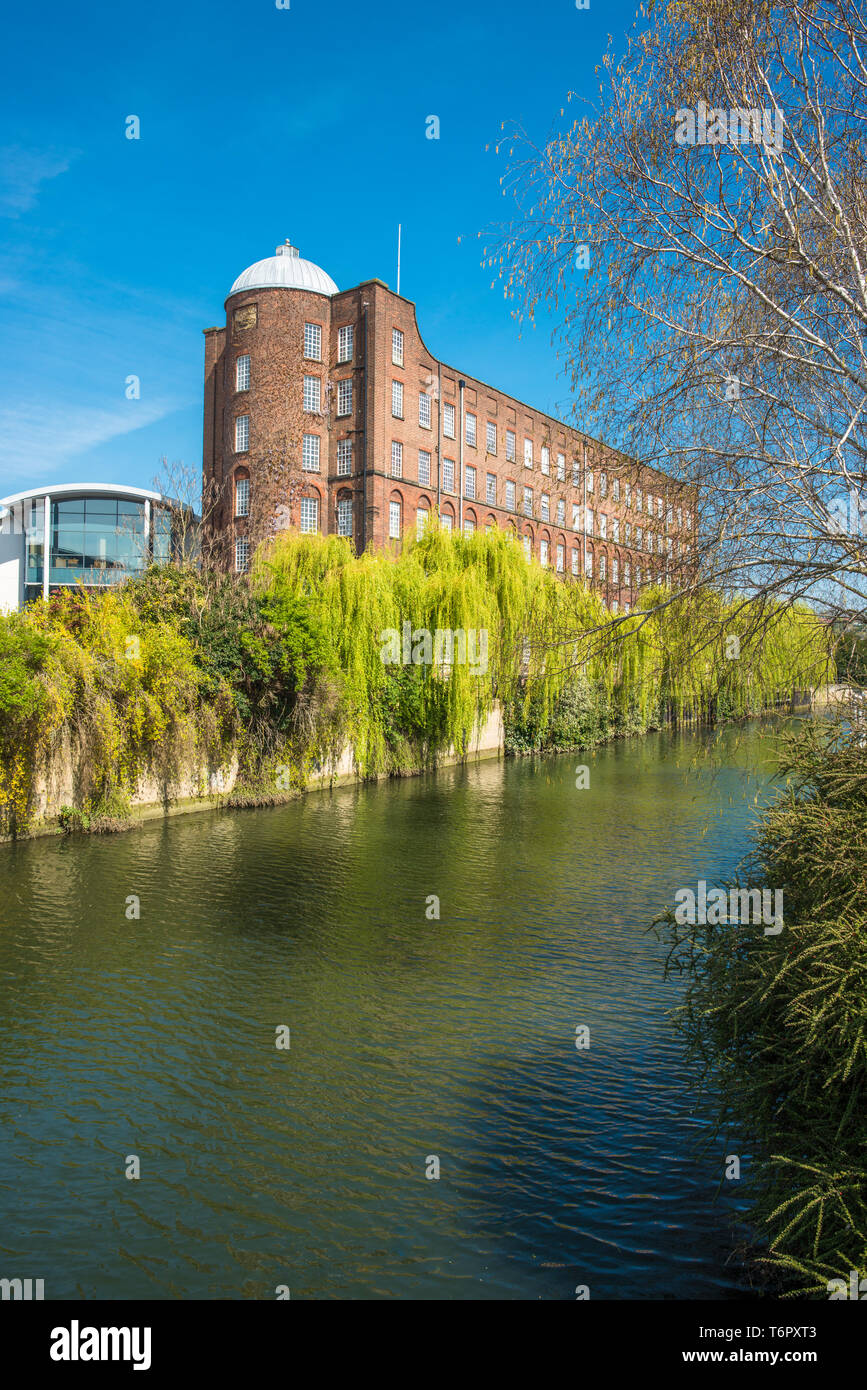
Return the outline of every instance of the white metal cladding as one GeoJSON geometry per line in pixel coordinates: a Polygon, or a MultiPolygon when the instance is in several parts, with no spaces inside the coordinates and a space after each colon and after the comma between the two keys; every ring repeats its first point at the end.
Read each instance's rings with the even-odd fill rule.
{"type": "Polygon", "coordinates": [[[288,243],[277,249],[277,253],[250,266],[237,278],[231,288],[230,295],[246,290],[276,287],[296,288],[324,294],[329,296],[339,293],[338,286],[319,266],[299,256],[296,249],[288,243]]]}

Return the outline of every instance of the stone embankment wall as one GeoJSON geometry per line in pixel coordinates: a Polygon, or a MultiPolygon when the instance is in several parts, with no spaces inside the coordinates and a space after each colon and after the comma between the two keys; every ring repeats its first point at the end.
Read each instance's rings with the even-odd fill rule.
{"type": "MultiPolygon", "coordinates": [[[[136,820],[213,808],[235,789],[239,764],[236,759],[227,767],[217,769],[202,767],[182,769],[170,786],[153,776],[142,777],[130,799],[136,820]]],[[[78,805],[75,761],[70,746],[66,744],[58,748],[44,775],[38,779],[35,789],[31,833],[55,831],[61,809],[78,805]]],[[[475,730],[467,756],[469,760],[499,756],[503,750],[504,730],[501,708],[496,704],[486,722],[475,730]]],[[[346,748],[334,762],[318,768],[308,777],[306,790],[321,790],[359,780],[351,748],[346,748]]],[[[462,760],[452,748],[437,760],[442,766],[462,760]]]]}

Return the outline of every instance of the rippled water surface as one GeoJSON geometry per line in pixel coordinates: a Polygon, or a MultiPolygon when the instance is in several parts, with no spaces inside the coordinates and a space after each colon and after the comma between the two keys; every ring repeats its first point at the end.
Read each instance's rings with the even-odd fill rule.
{"type": "Polygon", "coordinates": [[[484,763],[427,777],[325,793],[273,810],[188,815],[111,837],[39,840],[0,848],[0,1253],[4,1276],[45,1278],[46,1297],[274,1298],[276,1285],[289,1285],[293,1297],[574,1298],[576,1284],[589,1284],[593,1298],[724,1297],[736,1292],[729,1193],[715,1203],[725,1146],[700,1154],[690,1075],[666,1016],[681,987],[663,979],[664,948],[646,928],[677,887],[727,874],[746,850],[752,799],[767,789],[769,733],[755,728],[719,738],[662,734],[581,756],[484,763]],[[590,790],[575,790],[577,762],[590,765],[590,790]],[[575,1028],[590,1026],[590,1050],[575,1050],[575,1028]],[[440,1181],[424,1177],[429,1154],[441,1160],[440,1181]],[[126,1157],[140,1157],[141,1179],[125,1178],[126,1157]],[[140,897],[141,920],[126,920],[126,899],[140,897]],[[275,1048],[277,1026],[290,1027],[291,1049],[275,1048]],[[428,895],[440,897],[440,920],[426,917],[428,895]]]}

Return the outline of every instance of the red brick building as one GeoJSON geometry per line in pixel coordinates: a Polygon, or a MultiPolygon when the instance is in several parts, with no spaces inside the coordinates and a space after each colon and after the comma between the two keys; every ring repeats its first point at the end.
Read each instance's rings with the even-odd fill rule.
{"type": "Polygon", "coordinates": [[[687,489],[658,472],[641,467],[562,422],[435,358],[421,337],[414,304],[374,278],[342,293],[328,276],[287,242],[274,256],[254,264],[237,279],[226,301],[226,327],[206,329],[204,478],[219,490],[212,525],[230,535],[236,568],[247,567],[251,545],[246,525],[263,460],[277,436],[297,455],[298,481],[284,514],[284,524],[352,537],[357,548],[385,545],[419,533],[434,515],[449,529],[510,528],[528,553],[567,577],[592,579],[613,606],[631,605],[638,586],[672,573],[689,559],[694,535],[694,507],[687,489]]]}

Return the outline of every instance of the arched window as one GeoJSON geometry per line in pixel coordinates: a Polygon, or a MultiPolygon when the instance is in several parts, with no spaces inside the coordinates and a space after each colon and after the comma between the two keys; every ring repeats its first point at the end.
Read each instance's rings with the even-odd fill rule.
{"type": "Polygon", "coordinates": [[[301,497],[300,504],[300,529],[302,533],[315,533],[319,531],[320,500],[318,493],[301,497]]]}
{"type": "Polygon", "coordinates": [[[389,539],[400,539],[402,532],[402,505],[399,497],[392,497],[389,503],[389,528],[388,533],[389,539]]]}
{"type": "Polygon", "coordinates": [[[338,495],[336,508],[337,518],[337,535],[344,537],[353,537],[353,505],[351,492],[342,492],[338,495]]]}
{"type": "Polygon", "coordinates": [[[234,517],[239,518],[245,518],[249,516],[250,508],[250,493],[251,487],[249,473],[245,470],[239,470],[234,477],[234,517]]]}

